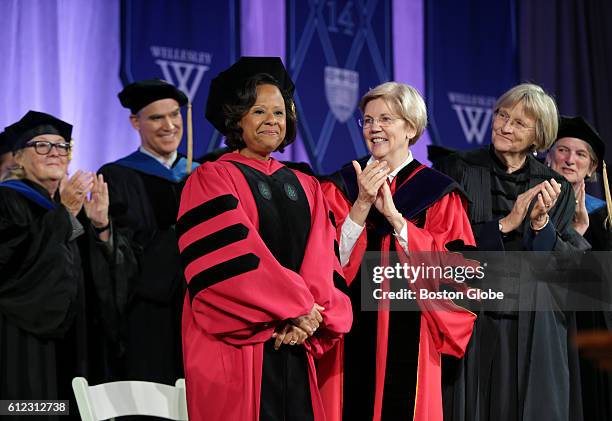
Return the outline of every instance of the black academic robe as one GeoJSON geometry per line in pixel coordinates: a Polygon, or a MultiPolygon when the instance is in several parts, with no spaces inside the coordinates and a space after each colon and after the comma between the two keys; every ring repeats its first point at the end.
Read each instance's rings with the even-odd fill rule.
{"type": "Polygon", "coordinates": [[[83,214],[79,215],[79,223],[75,223],[66,208],[50,199],[43,188],[28,181],[20,181],[31,196],[0,184],[0,399],[71,399],[71,416],[78,417],[78,411],[72,397],[71,381],[74,376],[87,376],[93,383],[106,380],[106,354],[113,352],[113,340],[116,336],[116,316],[105,247],[98,239],[91,225],[83,214]]]}
{"type": "MultiPolygon", "coordinates": [[[[596,367],[592,360],[585,358],[580,358],[582,392],[584,403],[584,420],[591,420],[612,421],[612,374],[596,367]]],[[[603,225],[608,213],[604,201],[603,205],[589,212],[589,227],[584,235],[591,245],[594,252],[607,252],[612,251],[612,230],[603,225]]],[[[607,311],[577,312],[577,326],[580,331],[597,330],[612,330],[612,312],[607,311]]],[[[605,289],[602,293],[610,297],[610,286],[604,284],[605,289]]],[[[605,264],[607,260],[602,254],[597,253],[600,262],[605,264]]],[[[609,272],[609,267],[601,267],[601,270],[609,272]]]]}
{"type": "MultiPolygon", "coordinates": [[[[445,361],[445,420],[486,420],[490,419],[536,421],[547,419],[582,420],[582,404],[577,353],[571,343],[571,336],[575,331],[575,313],[560,311],[521,312],[507,313],[484,312],[480,314],[466,356],[462,362],[445,361]],[[516,406],[503,407],[516,399],[516,406]]],[[[466,192],[470,201],[468,212],[479,249],[486,251],[503,251],[505,238],[499,233],[498,222],[492,215],[491,174],[495,159],[488,147],[477,150],[457,153],[436,163],[436,168],[454,178],[466,192]]],[[[550,222],[536,237],[530,229],[528,218],[521,228],[523,251],[566,251],[589,248],[589,244],[572,229],[575,201],[572,186],[560,176],[528,154],[526,164],[530,179],[526,189],[553,178],[563,186],[556,204],[549,212],[550,222]]],[[[555,301],[545,292],[538,290],[538,299],[555,301]]],[[[526,299],[527,290],[520,290],[521,301],[526,299]]]]}
{"type": "MultiPolygon", "coordinates": [[[[125,247],[123,270],[114,270],[119,298],[118,307],[121,323],[122,354],[115,362],[114,378],[119,379],[142,380],[172,384],[183,375],[180,328],[184,282],[180,263],[175,226],[180,198],[186,173],[168,170],[152,158],[138,151],[118,161],[105,165],[100,170],[109,186],[110,211],[115,236],[125,247]]],[[[184,157],[178,156],[174,164],[173,170],[180,164],[184,166],[184,157]]]]}

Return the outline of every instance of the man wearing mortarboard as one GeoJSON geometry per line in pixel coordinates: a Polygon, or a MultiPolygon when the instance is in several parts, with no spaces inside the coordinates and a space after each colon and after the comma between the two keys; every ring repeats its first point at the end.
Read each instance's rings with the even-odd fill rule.
{"type": "Polygon", "coordinates": [[[115,283],[126,287],[124,291],[118,291],[119,309],[123,322],[123,338],[125,347],[118,359],[116,377],[173,384],[177,378],[183,377],[180,328],[184,280],[180,265],[175,226],[181,192],[191,164],[188,159],[177,152],[183,133],[182,107],[188,103],[187,95],[172,85],[162,80],[145,80],[128,85],[118,95],[121,104],[131,111],[129,118],[132,125],[139,133],[141,144],[137,151],[117,161],[103,166],[100,171],[108,182],[110,199],[110,212],[125,259],[124,279],[116,279],[115,283]]]}

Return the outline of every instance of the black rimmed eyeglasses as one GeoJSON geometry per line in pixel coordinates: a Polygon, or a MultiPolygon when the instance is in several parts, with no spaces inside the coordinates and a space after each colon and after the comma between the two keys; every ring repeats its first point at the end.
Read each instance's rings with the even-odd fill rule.
{"type": "Polygon", "coordinates": [[[40,155],[46,155],[50,153],[51,149],[55,147],[57,151],[59,156],[68,156],[71,149],[70,143],[54,143],[47,141],[35,141],[35,142],[26,143],[25,147],[30,147],[34,148],[35,152],[40,155]]]}

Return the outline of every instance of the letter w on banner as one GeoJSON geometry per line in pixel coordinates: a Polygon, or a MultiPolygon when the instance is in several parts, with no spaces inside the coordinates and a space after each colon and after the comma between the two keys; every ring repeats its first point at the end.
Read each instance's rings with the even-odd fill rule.
{"type": "Polygon", "coordinates": [[[426,38],[426,99],[430,120],[429,130],[433,143],[454,149],[472,149],[490,143],[493,106],[500,95],[518,82],[518,67],[516,41],[516,0],[501,0],[493,2],[486,0],[475,0],[470,2],[470,7],[466,7],[464,2],[449,0],[426,0],[427,33],[426,38]]]}
{"type": "MultiPolygon", "coordinates": [[[[121,77],[124,84],[144,79],[159,78],[173,84],[186,93],[193,105],[194,147],[194,156],[198,157],[218,147],[221,139],[220,135],[204,117],[205,107],[211,78],[235,62],[239,52],[238,0],[207,2],[196,0],[183,0],[177,3],[165,0],[122,0],[121,6],[122,34],[122,52],[121,77]]],[[[179,149],[184,152],[187,146],[184,141],[179,149]]]]}
{"type": "Polygon", "coordinates": [[[370,88],[392,79],[392,51],[391,0],[311,0],[305,1],[287,0],[288,19],[287,24],[288,43],[287,54],[288,69],[296,84],[295,97],[300,133],[314,170],[320,174],[330,173],[352,159],[364,156],[367,152],[357,120],[360,116],[358,105],[359,98],[370,88]]]}

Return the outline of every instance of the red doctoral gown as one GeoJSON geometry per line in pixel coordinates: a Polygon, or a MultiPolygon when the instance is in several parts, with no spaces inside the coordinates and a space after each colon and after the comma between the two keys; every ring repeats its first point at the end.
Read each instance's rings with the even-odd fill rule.
{"type": "MultiPolygon", "coordinates": [[[[395,204],[407,222],[408,252],[437,251],[444,252],[448,243],[459,240],[465,245],[473,246],[475,242],[465,210],[465,201],[451,179],[413,160],[394,178],[391,188],[395,204]]],[[[472,332],[475,315],[449,301],[435,303],[437,310],[432,311],[432,303],[419,302],[420,308],[429,310],[422,312],[416,329],[419,333],[419,344],[414,350],[418,355],[415,370],[416,384],[407,387],[417,390],[406,392],[413,395],[409,401],[415,408],[405,407],[405,418],[420,421],[442,421],[441,364],[441,355],[446,354],[462,358],[472,332]]],[[[371,413],[373,420],[396,419],[397,415],[384,416],[383,401],[385,377],[395,374],[388,372],[387,357],[391,352],[389,326],[390,312],[382,306],[373,324],[360,324],[375,330],[375,362],[362,360],[360,364],[351,364],[361,372],[356,376],[350,376],[348,364],[345,368],[345,379],[354,379],[354,383],[374,383],[370,404],[373,408],[364,407],[361,413],[369,411],[359,419],[369,419],[371,413]],[[368,364],[376,365],[367,369],[368,364]]],[[[373,207],[366,221],[366,227],[352,250],[349,261],[343,268],[347,282],[352,287],[360,281],[359,270],[365,251],[397,251],[401,262],[407,261],[407,257],[393,235],[391,227],[383,228],[387,223],[379,212],[373,207]]],[[[353,166],[347,165],[321,185],[337,221],[337,235],[339,240],[342,225],[359,193],[353,166]]],[[[345,387],[344,405],[361,405],[369,399],[362,392],[351,400],[348,383],[345,387]]],[[[357,352],[363,360],[368,351],[363,352],[360,346],[350,350],[347,336],[346,358],[352,352],[357,352]]],[[[402,332],[401,326],[393,331],[402,336],[410,335],[410,331],[402,332]]],[[[360,327],[357,323],[349,335],[354,335],[360,327]]],[[[360,298],[358,293],[350,295],[353,301],[360,298]]],[[[367,162],[365,158],[359,161],[363,169],[367,162]]],[[[359,304],[353,303],[355,313],[359,310],[359,304]]],[[[357,415],[348,415],[345,407],[345,417],[353,417],[357,415]]],[[[381,261],[381,265],[388,265],[387,261],[381,261]]]]}
{"type": "MultiPolygon", "coordinates": [[[[308,313],[315,302],[325,307],[322,326],[305,343],[314,421],[338,420],[341,390],[340,364],[342,348],[339,338],[350,329],[352,317],[349,297],[335,287],[333,283],[345,283],[334,251],[335,231],[319,183],[312,177],[293,170],[301,189],[284,186],[287,196],[295,201],[295,190],[304,191],[307,199],[310,222],[302,261],[297,272],[282,265],[265,244],[259,231],[262,208],[258,210],[255,194],[270,198],[265,185],[278,170],[290,171],[276,160],[260,161],[249,159],[236,153],[228,153],[215,162],[205,163],[190,176],[183,191],[177,228],[180,249],[189,291],[185,298],[183,317],[183,346],[188,406],[190,419],[212,421],[259,420],[264,342],[268,341],[279,322],[308,313]],[[247,173],[256,174],[259,181],[248,180],[247,173]]],[[[291,241],[299,232],[274,233],[291,241]]]]}

